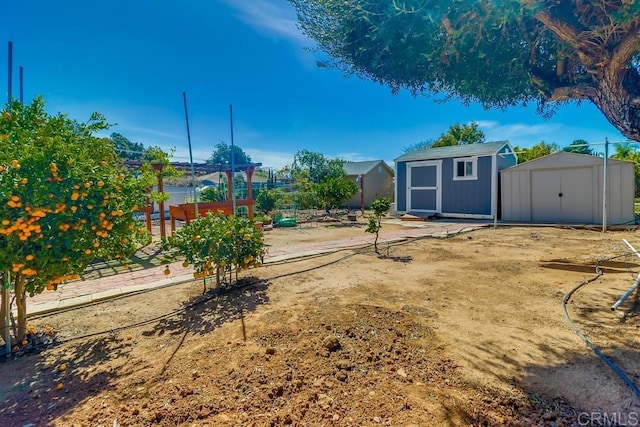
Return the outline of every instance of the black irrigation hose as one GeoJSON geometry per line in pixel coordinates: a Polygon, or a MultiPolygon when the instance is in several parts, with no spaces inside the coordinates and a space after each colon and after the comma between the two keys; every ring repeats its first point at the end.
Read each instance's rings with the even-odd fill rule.
{"type": "MultiPolygon", "coordinates": [[[[28,348],[31,350],[59,345],[73,341],[118,332],[122,330],[130,329],[142,326],[175,316],[179,314],[211,300],[218,296],[231,291],[234,291],[255,285],[255,282],[248,282],[237,286],[212,290],[206,298],[202,298],[187,305],[171,312],[138,322],[131,324],[93,333],[58,340],[51,344],[45,344],[40,346],[28,348]]],[[[355,255],[356,254],[349,254],[340,258],[321,265],[264,279],[260,280],[264,282],[307,272],[341,262],[355,255]]]]}
{"type": "MultiPolygon", "coordinates": [[[[589,279],[582,281],[566,294],[562,301],[562,309],[566,320],[570,327],[587,346],[611,368],[622,379],[638,398],[640,398],[640,390],[630,378],[609,358],[584,335],[571,319],[568,313],[567,305],[573,294],[586,285],[599,279],[603,274],[599,267],[600,260],[596,264],[596,275],[589,279]]],[[[617,256],[601,261],[608,261],[622,256],[617,256]]],[[[623,256],[628,256],[628,254],[624,254],[623,256]]]]}
{"type": "MultiPolygon", "coordinates": [[[[80,339],[84,339],[142,326],[172,317],[206,302],[226,292],[245,288],[253,285],[256,283],[249,282],[243,285],[227,288],[221,288],[210,291],[210,295],[205,298],[193,302],[184,307],[162,315],[139,322],[106,330],[74,337],[58,340],[52,343],[43,344],[33,347],[29,347],[27,351],[32,351],[51,347],[80,339]]],[[[302,256],[298,258],[287,260],[296,262],[334,254],[346,250],[353,250],[358,251],[321,265],[308,268],[263,279],[261,281],[266,282],[277,279],[304,273],[318,269],[341,262],[354,256],[359,253],[363,253],[368,248],[375,246],[372,244],[365,244],[344,248],[338,248],[334,250],[308,256],[302,256]]],[[[31,317],[32,318],[41,318],[90,306],[99,304],[116,299],[137,295],[159,289],[185,283],[182,282],[178,283],[173,283],[151,289],[134,292],[112,298],[72,307],[66,309],[31,317]]],[[[424,239],[434,237],[430,235],[416,237],[409,237],[401,241],[393,242],[389,243],[388,246],[397,246],[424,239]]],[[[461,233],[462,229],[452,233],[447,233],[445,237],[451,237],[461,233]]],[[[8,356],[14,354],[3,352],[0,356],[8,356]]],[[[272,265],[277,265],[283,261],[275,261],[272,265]]]]}

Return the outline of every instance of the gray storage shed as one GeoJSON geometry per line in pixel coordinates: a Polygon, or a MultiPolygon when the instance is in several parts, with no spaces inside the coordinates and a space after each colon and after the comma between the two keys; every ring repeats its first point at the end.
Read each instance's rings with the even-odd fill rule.
{"type": "MultiPolygon", "coordinates": [[[[602,223],[603,213],[603,188],[604,158],[590,155],[562,152],[557,152],[501,171],[501,220],[506,221],[543,223],[564,223],[591,224],[602,223]]],[[[634,207],[635,184],[633,163],[614,159],[608,159],[607,194],[607,224],[621,224],[635,222],[634,207]]]]}
{"type": "Polygon", "coordinates": [[[396,181],[395,210],[399,213],[407,212],[418,215],[438,215],[448,217],[493,219],[498,210],[498,171],[517,164],[517,157],[508,141],[495,142],[421,149],[415,150],[395,159],[396,181]]]}

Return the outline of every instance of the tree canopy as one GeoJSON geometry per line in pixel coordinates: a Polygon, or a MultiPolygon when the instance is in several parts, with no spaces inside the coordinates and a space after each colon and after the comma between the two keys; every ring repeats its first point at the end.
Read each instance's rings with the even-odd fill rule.
{"type": "Polygon", "coordinates": [[[572,142],[569,146],[563,148],[563,151],[568,152],[581,154],[594,155],[593,149],[589,146],[587,141],[583,139],[577,139],[572,142]]]}
{"type": "Polygon", "coordinates": [[[295,153],[293,163],[291,166],[292,173],[298,176],[295,178],[300,179],[302,174],[307,174],[309,180],[313,183],[319,183],[329,178],[337,178],[345,175],[344,168],[345,161],[341,159],[331,159],[326,157],[322,154],[303,149],[295,153]]]}
{"type": "MultiPolygon", "coordinates": [[[[315,202],[329,211],[340,206],[358,191],[358,186],[346,174],[344,170],[344,160],[327,158],[322,154],[303,149],[295,153],[292,165],[285,170],[295,179],[297,189],[304,193],[314,193],[316,197],[315,202]]],[[[306,205],[311,202],[303,201],[306,205]]]]}
{"type": "Polygon", "coordinates": [[[539,143],[528,148],[522,147],[514,147],[514,151],[518,158],[518,164],[533,160],[553,153],[559,151],[559,147],[554,143],[549,144],[544,141],[539,142],[539,143]]]}
{"type": "Polygon", "coordinates": [[[211,156],[206,162],[210,164],[231,166],[231,153],[234,152],[234,165],[245,165],[252,162],[251,158],[243,149],[236,145],[232,147],[222,140],[217,145],[211,156]]]}
{"type": "MultiPolygon", "coordinates": [[[[133,216],[139,206],[144,206],[146,189],[154,183],[154,176],[149,167],[143,168],[137,177],[127,171],[110,140],[93,136],[109,127],[102,116],[95,113],[87,123],[76,122],[61,114],[54,116],[46,114],[42,98],[36,98],[30,106],[15,102],[0,115],[0,201],[0,274],[5,286],[13,285],[18,311],[17,338],[22,339],[26,332],[26,296],[40,293],[76,276],[83,271],[90,262],[98,258],[125,258],[135,251],[146,231],[133,216]]],[[[0,314],[0,327],[5,318],[0,314]]]]}
{"type": "Polygon", "coordinates": [[[478,124],[474,122],[467,124],[462,124],[456,123],[450,126],[448,130],[442,134],[435,140],[426,140],[416,143],[404,148],[403,151],[406,153],[420,149],[432,148],[448,146],[463,145],[485,142],[485,135],[479,128],[478,124]]]}
{"type": "Polygon", "coordinates": [[[325,64],[389,86],[394,93],[404,88],[414,93],[435,93],[458,98],[465,103],[478,102],[484,106],[501,108],[536,102],[541,113],[551,114],[556,106],[572,101],[592,101],[622,134],[631,139],[640,141],[640,3],[632,1],[482,0],[406,0],[384,1],[356,0],[289,0],[297,10],[301,30],[318,43],[319,49],[331,57],[325,64]]]}
{"type": "Polygon", "coordinates": [[[479,143],[483,143],[485,140],[485,135],[478,127],[478,123],[472,122],[469,124],[454,124],[431,145],[432,148],[448,146],[465,145],[479,143]]]}

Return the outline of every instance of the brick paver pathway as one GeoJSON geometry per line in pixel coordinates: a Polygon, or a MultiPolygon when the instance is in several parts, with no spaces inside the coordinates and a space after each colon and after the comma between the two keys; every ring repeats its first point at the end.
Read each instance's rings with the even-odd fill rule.
{"type": "MultiPolygon", "coordinates": [[[[170,274],[165,276],[164,272],[166,267],[161,265],[146,268],[140,267],[129,271],[86,280],[80,280],[60,285],[56,291],[43,293],[30,298],[27,303],[29,313],[37,313],[66,307],[145,289],[192,280],[193,267],[183,267],[181,262],[172,262],[170,266],[170,274]]],[[[276,247],[270,247],[266,257],[265,262],[288,259],[315,253],[371,244],[373,240],[371,235],[364,234],[361,236],[344,239],[276,247]]],[[[442,236],[475,229],[488,225],[479,223],[429,223],[429,225],[408,228],[401,230],[380,233],[379,242],[392,241],[397,239],[433,236],[442,236]]]]}

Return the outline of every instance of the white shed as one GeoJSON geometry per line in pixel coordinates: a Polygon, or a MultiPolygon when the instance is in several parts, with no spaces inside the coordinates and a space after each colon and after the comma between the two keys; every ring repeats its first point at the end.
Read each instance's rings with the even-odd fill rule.
{"type": "MultiPolygon", "coordinates": [[[[562,152],[558,152],[502,170],[500,178],[501,188],[501,220],[508,221],[546,223],[566,223],[589,224],[602,223],[604,158],[590,155],[562,152]]],[[[613,225],[635,222],[634,206],[635,188],[634,163],[613,159],[608,159],[607,191],[607,223],[613,225]]]]}

